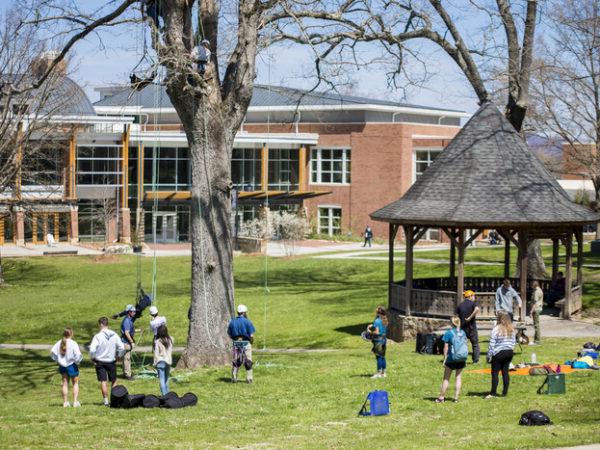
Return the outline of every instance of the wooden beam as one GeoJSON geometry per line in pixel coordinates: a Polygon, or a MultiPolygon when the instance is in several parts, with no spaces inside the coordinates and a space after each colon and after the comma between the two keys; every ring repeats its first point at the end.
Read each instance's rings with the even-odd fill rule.
{"type": "Polygon", "coordinates": [[[559,269],[559,238],[556,237],[552,239],[553,244],[552,263],[552,281],[554,282],[557,278],[558,273],[559,269]]]}
{"type": "Polygon", "coordinates": [[[14,197],[18,200],[22,200],[22,171],[23,149],[23,145],[22,141],[23,137],[23,125],[20,121],[17,127],[17,142],[16,157],[15,159],[16,163],[16,167],[15,188],[14,197]]]}
{"type": "Polygon", "coordinates": [[[563,318],[570,319],[571,303],[572,276],[572,234],[573,233],[569,232],[566,238],[566,253],[565,276],[565,302],[564,309],[563,318]]]}
{"type": "Polygon", "coordinates": [[[137,208],[141,210],[144,196],[144,157],[145,149],[144,144],[140,142],[137,147],[137,208]]]}
{"type": "Polygon", "coordinates": [[[0,245],[4,245],[5,241],[5,217],[6,216],[2,215],[0,217],[0,245]]]}
{"type": "Polygon", "coordinates": [[[406,247],[405,254],[405,283],[406,293],[405,314],[409,317],[411,314],[411,301],[413,285],[413,250],[414,246],[413,242],[414,234],[414,228],[410,225],[405,225],[404,228],[406,247]]]}
{"type": "Polygon", "coordinates": [[[55,242],[57,242],[58,243],[60,239],[60,222],[59,213],[54,213],[54,236],[55,242]]]}
{"type": "Polygon", "coordinates": [[[467,241],[466,239],[465,246],[466,247],[468,247],[483,231],[483,229],[478,229],[472,236],[471,235],[467,241]]]}
{"type": "Polygon", "coordinates": [[[261,190],[267,192],[268,190],[268,181],[269,177],[268,172],[269,150],[266,146],[261,149],[261,190]]]}
{"type": "Polygon", "coordinates": [[[298,183],[298,187],[300,191],[306,191],[308,182],[306,174],[307,173],[306,169],[307,159],[307,151],[306,147],[302,146],[299,150],[299,160],[298,183]]]}
{"type": "Polygon", "coordinates": [[[520,309],[519,314],[520,320],[524,320],[524,315],[523,313],[527,303],[527,292],[528,270],[528,254],[527,250],[528,244],[528,237],[525,232],[521,231],[519,234],[519,242],[520,278],[520,296],[522,301],[522,305],[520,309]]]}
{"type": "Polygon", "coordinates": [[[121,208],[128,208],[128,186],[129,182],[128,177],[129,140],[130,134],[130,125],[125,125],[125,130],[122,137],[122,175],[121,198],[121,208]]]}
{"type": "Polygon", "coordinates": [[[464,287],[464,270],[465,248],[466,250],[465,241],[465,229],[458,229],[458,272],[457,287],[456,306],[458,306],[463,299],[464,287]]]}
{"type": "Polygon", "coordinates": [[[76,185],[77,181],[76,174],[76,135],[74,130],[71,135],[69,140],[68,161],[68,192],[67,197],[70,199],[76,199],[76,185]]]}
{"type": "MultiPolygon", "coordinates": [[[[38,228],[37,215],[34,213],[31,214],[32,228],[32,243],[35,245],[38,241],[37,236],[38,238],[38,228]]],[[[43,239],[45,243],[45,232],[44,234],[44,238],[43,239]]],[[[45,229],[42,230],[45,231],[45,229]]],[[[45,226],[45,221],[44,224],[45,226]]]]}
{"type": "Polygon", "coordinates": [[[456,268],[455,270],[456,262],[456,242],[454,238],[453,237],[450,241],[450,259],[449,276],[451,283],[452,286],[456,286],[456,268]]]}
{"type": "Polygon", "coordinates": [[[389,225],[388,252],[389,254],[388,265],[388,307],[391,307],[392,287],[393,282],[394,284],[394,243],[395,239],[399,226],[391,223],[389,225]]]}
{"type": "Polygon", "coordinates": [[[580,227],[575,233],[577,241],[577,266],[576,281],[576,285],[582,287],[583,275],[582,269],[583,257],[583,231],[580,227]]]}
{"type": "MultiPolygon", "coordinates": [[[[504,277],[509,279],[510,275],[510,248],[511,240],[506,238],[504,238],[505,242],[504,259],[504,277]]],[[[499,234],[503,234],[500,231],[499,234]]]]}
{"type": "Polygon", "coordinates": [[[416,230],[416,235],[413,240],[413,245],[417,245],[416,244],[424,235],[428,230],[429,228],[425,226],[418,228],[417,232],[416,230]]]}

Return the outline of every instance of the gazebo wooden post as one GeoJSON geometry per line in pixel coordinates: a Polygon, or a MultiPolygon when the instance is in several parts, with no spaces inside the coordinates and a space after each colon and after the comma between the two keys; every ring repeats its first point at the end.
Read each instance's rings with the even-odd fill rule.
{"type": "Polygon", "coordinates": [[[413,249],[414,227],[411,225],[405,225],[404,230],[406,243],[405,260],[405,290],[406,294],[405,301],[405,314],[410,317],[411,313],[411,302],[413,283],[413,249]]]}
{"type": "Polygon", "coordinates": [[[559,238],[555,237],[551,239],[553,243],[552,264],[552,281],[554,282],[556,279],[558,274],[559,264],[559,238]]]}
{"type": "Polygon", "coordinates": [[[583,229],[578,229],[575,233],[577,241],[577,268],[576,281],[576,285],[582,288],[583,276],[582,268],[583,258],[583,229]]]}
{"type": "Polygon", "coordinates": [[[510,234],[510,230],[506,231],[506,236],[504,236],[505,241],[504,258],[504,277],[509,279],[510,275],[510,237],[509,239],[510,234]]]}
{"type": "Polygon", "coordinates": [[[518,257],[519,255],[520,278],[520,296],[522,301],[521,306],[519,310],[519,317],[522,321],[524,317],[524,311],[526,307],[527,301],[527,291],[528,269],[528,254],[527,250],[528,246],[528,237],[525,231],[519,231],[519,250],[518,257]]]}
{"type": "Polygon", "coordinates": [[[451,286],[456,286],[456,271],[455,267],[456,263],[456,244],[454,232],[450,230],[451,235],[449,236],[450,240],[450,261],[449,274],[450,282],[451,286]]]}
{"type": "Polygon", "coordinates": [[[566,249],[565,277],[565,302],[564,309],[563,318],[570,319],[571,311],[571,304],[572,276],[572,232],[570,229],[567,234],[565,243],[566,249]]]}
{"type": "Polygon", "coordinates": [[[400,226],[390,223],[389,226],[389,251],[388,274],[388,280],[389,278],[388,287],[388,307],[392,307],[392,294],[394,279],[394,244],[397,231],[400,226]]]}
{"type": "Polygon", "coordinates": [[[458,306],[462,300],[464,291],[464,268],[465,246],[465,230],[462,228],[458,230],[458,271],[457,288],[456,305],[458,306]]]}

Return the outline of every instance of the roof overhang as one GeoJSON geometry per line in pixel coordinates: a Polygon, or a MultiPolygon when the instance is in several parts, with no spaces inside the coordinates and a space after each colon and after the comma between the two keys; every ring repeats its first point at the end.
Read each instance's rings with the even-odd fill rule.
{"type": "MultiPolygon", "coordinates": [[[[267,145],[272,145],[287,146],[291,147],[303,145],[315,145],[318,143],[319,135],[315,133],[256,133],[238,132],[235,137],[234,142],[234,147],[261,147],[267,145]]],[[[132,131],[130,137],[130,142],[135,142],[150,146],[155,144],[164,145],[187,146],[188,142],[186,134],[182,132],[164,131],[132,131]]]]}
{"type": "MultiPolygon", "coordinates": [[[[472,115],[466,112],[441,109],[432,109],[413,107],[372,104],[353,104],[341,103],[333,105],[288,105],[266,106],[250,106],[247,111],[248,113],[259,112],[279,112],[312,111],[372,111],[377,112],[400,113],[428,116],[443,116],[447,118],[467,118],[472,115]]],[[[176,109],[172,107],[156,108],[146,108],[138,106],[94,106],[98,114],[136,115],[143,114],[176,113],[176,109]]]]}

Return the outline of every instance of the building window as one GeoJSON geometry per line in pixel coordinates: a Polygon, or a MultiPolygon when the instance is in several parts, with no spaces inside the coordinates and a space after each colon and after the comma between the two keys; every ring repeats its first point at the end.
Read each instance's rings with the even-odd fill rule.
{"type": "Polygon", "coordinates": [[[257,191],[261,190],[261,149],[243,148],[234,148],[233,150],[231,167],[233,188],[239,191],[257,191]]]}
{"type": "Polygon", "coordinates": [[[351,164],[350,149],[335,149],[317,148],[311,150],[311,182],[315,184],[349,184],[351,181],[351,164]]]}
{"type": "Polygon", "coordinates": [[[340,207],[333,207],[328,206],[324,207],[318,207],[318,234],[327,234],[331,236],[337,234],[341,234],[341,219],[342,211],[340,207]]]}
{"type": "Polygon", "coordinates": [[[299,170],[299,154],[298,149],[269,149],[268,164],[268,190],[291,191],[298,190],[299,186],[298,176],[299,170]]]}
{"type": "Polygon", "coordinates": [[[97,185],[118,186],[120,181],[122,166],[120,155],[121,147],[114,145],[106,145],[102,146],[77,146],[77,185],[97,185]]]}
{"type": "MultiPolygon", "coordinates": [[[[156,149],[156,158],[158,162],[156,165],[156,191],[182,191],[189,190],[191,183],[189,155],[188,149],[184,147],[177,148],[173,147],[162,147],[156,149]]],[[[144,189],[151,192],[153,188],[153,177],[155,168],[153,162],[153,158],[155,150],[151,147],[144,148],[144,189]]]]}
{"type": "Polygon", "coordinates": [[[435,159],[442,151],[442,149],[420,149],[415,151],[415,164],[414,171],[415,175],[414,180],[418,179],[431,164],[435,159]]]}

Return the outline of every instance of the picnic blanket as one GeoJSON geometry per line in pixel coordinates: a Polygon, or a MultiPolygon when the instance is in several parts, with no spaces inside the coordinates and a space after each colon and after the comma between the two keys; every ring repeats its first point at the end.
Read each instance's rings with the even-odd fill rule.
{"type": "MultiPolygon", "coordinates": [[[[510,371],[510,375],[525,375],[529,376],[529,372],[530,368],[535,367],[542,367],[545,365],[537,365],[535,366],[529,366],[522,368],[518,368],[510,371]]],[[[478,369],[466,371],[468,373],[487,374],[491,374],[491,368],[486,368],[482,369],[478,369]]],[[[568,365],[560,364],[561,373],[571,373],[577,371],[568,365]]],[[[550,367],[556,371],[558,364],[545,364],[550,367]]]]}

